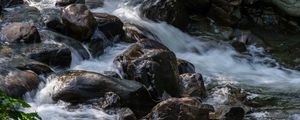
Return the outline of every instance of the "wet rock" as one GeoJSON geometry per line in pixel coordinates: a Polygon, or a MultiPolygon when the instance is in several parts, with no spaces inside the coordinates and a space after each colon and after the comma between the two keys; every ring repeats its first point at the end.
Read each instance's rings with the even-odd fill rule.
{"type": "Polygon", "coordinates": [[[134,113],[131,109],[127,108],[121,108],[118,112],[122,120],[137,120],[137,119],[134,113]]]}
{"type": "Polygon", "coordinates": [[[124,38],[125,33],[123,29],[123,23],[118,17],[104,13],[95,13],[94,15],[98,24],[98,30],[102,32],[108,39],[121,40],[125,39],[124,38]]]}
{"type": "Polygon", "coordinates": [[[188,1],[184,1],[185,5],[185,6],[187,9],[189,13],[194,14],[203,14],[207,13],[210,7],[210,1],[212,0],[190,0],[188,1]]]}
{"type": "Polygon", "coordinates": [[[25,2],[22,0],[1,0],[0,2],[0,6],[1,5],[4,7],[8,7],[17,5],[22,4],[25,2]]]}
{"type": "Polygon", "coordinates": [[[50,66],[59,67],[69,67],[71,63],[72,57],[70,49],[66,48],[62,49],[57,49],[41,51],[36,53],[33,53],[29,55],[29,58],[46,64],[50,66]]]}
{"type": "Polygon", "coordinates": [[[119,104],[118,99],[115,95],[111,94],[105,94],[108,92],[113,92],[120,96],[122,106],[130,107],[138,116],[142,116],[149,112],[154,105],[155,105],[146,89],[143,85],[135,81],[126,80],[122,80],[110,77],[105,76],[97,73],[82,71],[68,71],[58,74],[56,78],[54,78],[57,82],[52,96],[53,100],[61,100],[73,103],[84,102],[90,99],[102,97],[106,95],[105,100],[109,102],[101,106],[107,107],[112,106],[119,104]]]}
{"type": "Polygon", "coordinates": [[[22,97],[26,92],[31,91],[37,88],[39,84],[39,80],[38,75],[31,71],[21,71],[14,68],[3,66],[1,66],[0,69],[0,90],[4,91],[7,95],[14,97],[22,97]]]}
{"type": "Polygon", "coordinates": [[[26,23],[12,23],[12,24],[5,26],[1,31],[4,36],[7,40],[7,42],[24,43],[36,43],[41,42],[40,36],[38,31],[36,27],[30,24],[26,23]]]}
{"type": "Polygon", "coordinates": [[[143,39],[150,39],[157,40],[157,37],[149,31],[146,29],[140,26],[132,24],[127,24],[129,23],[125,24],[123,28],[124,28],[125,32],[127,37],[126,42],[133,43],[139,41],[143,39]]]}
{"type": "Polygon", "coordinates": [[[3,9],[1,3],[0,5],[0,15],[2,15],[2,11],[3,9]]]}
{"type": "Polygon", "coordinates": [[[70,36],[73,38],[82,42],[84,41],[88,41],[91,37],[96,29],[97,24],[95,19],[93,15],[88,9],[85,5],[81,4],[71,4],[63,9],[62,15],[62,19],[64,26],[65,24],[66,35],[70,36]]]}
{"type": "Polygon", "coordinates": [[[105,93],[104,97],[100,100],[101,108],[108,109],[108,108],[121,107],[121,98],[116,94],[112,92],[108,92],[106,93],[105,93]]]}
{"type": "Polygon", "coordinates": [[[117,78],[121,79],[121,78],[118,74],[117,72],[111,71],[104,71],[104,73],[103,73],[105,76],[117,78]]]}
{"type": "Polygon", "coordinates": [[[104,37],[98,34],[98,29],[91,38],[90,42],[87,43],[88,48],[93,57],[96,58],[103,54],[104,53],[104,49],[108,46],[110,45],[106,44],[106,43],[103,38],[104,37]]]}
{"type": "Polygon", "coordinates": [[[180,76],[182,92],[182,96],[189,97],[194,97],[203,98],[207,97],[207,93],[206,88],[205,88],[203,79],[201,74],[197,73],[191,74],[193,73],[187,73],[185,74],[181,74],[180,76]]]}
{"type": "Polygon", "coordinates": [[[241,52],[239,53],[246,52],[247,51],[247,47],[243,42],[237,41],[233,41],[231,44],[236,51],[241,52]]]}
{"type": "Polygon", "coordinates": [[[9,64],[14,67],[18,69],[23,71],[28,70],[30,70],[34,72],[38,75],[43,74],[48,74],[53,72],[53,71],[48,65],[32,60],[24,58],[20,58],[18,59],[14,59],[11,61],[9,61],[9,64]]]}
{"type": "Polygon", "coordinates": [[[270,0],[265,2],[269,2],[273,5],[277,6],[279,9],[280,10],[287,14],[288,15],[295,17],[300,17],[300,1],[294,0],[270,0]]]}
{"type": "MultiPolygon", "coordinates": [[[[83,45],[82,43],[74,39],[63,35],[52,31],[50,31],[44,30],[46,31],[42,31],[41,33],[44,39],[48,40],[50,43],[53,42],[60,45],[59,49],[64,48],[62,49],[66,48],[70,49],[71,52],[75,55],[77,59],[84,60],[91,58],[89,53],[83,45]]],[[[97,50],[99,50],[98,48],[97,50]]]]}
{"type": "Polygon", "coordinates": [[[43,16],[43,21],[46,27],[51,30],[59,33],[65,34],[64,31],[65,27],[64,29],[64,24],[62,23],[62,19],[61,17],[62,11],[58,9],[44,9],[42,10],[43,16]]]}
{"type": "Polygon", "coordinates": [[[191,63],[185,60],[181,59],[177,59],[177,64],[179,72],[179,74],[190,73],[195,73],[195,66],[191,63]]]}
{"type": "Polygon", "coordinates": [[[116,67],[119,71],[123,78],[131,80],[135,80],[144,84],[151,93],[156,98],[160,99],[160,98],[165,91],[173,97],[179,96],[179,86],[178,71],[176,62],[176,58],[175,54],[166,47],[160,43],[156,41],[144,39],[129,47],[125,52],[115,58],[114,63],[116,67]]]}
{"type": "Polygon", "coordinates": [[[85,2],[85,0],[56,0],[56,1],[55,5],[58,6],[67,6],[71,4],[84,4],[85,2]]]}
{"type": "Polygon", "coordinates": [[[244,109],[240,107],[232,107],[228,113],[226,113],[225,118],[225,120],[243,120],[245,113],[244,109]]]}
{"type": "Polygon", "coordinates": [[[10,23],[17,22],[23,22],[32,23],[37,27],[41,26],[42,20],[41,14],[39,10],[37,8],[26,5],[21,5],[17,7],[16,7],[8,12],[3,12],[3,16],[5,16],[1,18],[0,24],[10,23]]]}
{"type": "Polygon", "coordinates": [[[148,120],[179,120],[209,120],[209,112],[214,110],[210,108],[213,108],[209,105],[201,104],[201,102],[196,99],[192,98],[171,98],[169,99],[164,101],[155,106],[149,114],[143,119],[148,120]]]}
{"type": "Polygon", "coordinates": [[[102,7],[104,4],[104,0],[85,0],[85,6],[86,4],[89,9],[93,9],[95,8],[102,7]]]}
{"type": "Polygon", "coordinates": [[[241,18],[241,13],[239,7],[241,3],[241,0],[211,0],[212,4],[208,13],[208,16],[212,18],[214,20],[220,25],[225,26],[232,26],[236,24],[241,18]]]}
{"type": "Polygon", "coordinates": [[[157,0],[155,1],[151,0],[147,0],[142,4],[141,9],[142,15],[146,16],[145,17],[155,21],[165,21],[170,24],[183,30],[185,30],[188,24],[188,14],[184,5],[181,0],[157,0]]]}

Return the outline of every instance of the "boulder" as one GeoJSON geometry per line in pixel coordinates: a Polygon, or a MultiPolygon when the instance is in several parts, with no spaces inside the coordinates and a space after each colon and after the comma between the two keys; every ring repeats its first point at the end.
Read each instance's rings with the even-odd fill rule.
{"type": "Polygon", "coordinates": [[[118,17],[104,13],[95,13],[94,15],[98,24],[98,30],[102,32],[108,39],[119,40],[123,40],[125,36],[125,33],[123,29],[123,23],[118,17]]]}
{"type": "Polygon", "coordinates": [[[170,98],[156,105],[152,110],[144,119],[147,120],[210,120],[209,117],[209,112],[214,111],[212,106],[203,104],[201,104],[201,102],[196,99],[192,98],[170,98]]]}
{"type": "Polygon", "coordinates": [[[71,4],[63,9],[62,15],[62,19],[64,26],[65,24],[65,29],[66,35],[67,35],[73,38],[82,42],[87,41],[89,40],[94,33],[95,29],[96,31],[97,24],[96,20],[93,15],[88,9],[85,5],[81,4],[71,4]]]}
{"type": "Polygon", "coordinates": [[[201,74],[197,73],[187,73],[185,74],[181,74],[180,76],[182,92],[182,96],[189,97],[194,97],[203,98],[207,97],[207,93],[206,88],[205,88],[203,79],[201,74]]]}
{"type": "Polygon", "coordinates": [[[61,13],[62,15],[62,10],[58,9],[50,8],[46,9],[44,9],[42,10],[43,16],[43,21],[45,26],[49,29],[56,32],[63,34],[65,34],[64,31],[65,31],[64,24],[62,22],[61,13]]]}
{"type": "Polygon", "coordinates": [[[165,92],[169,94],[174,97],[179,96],[180,91],[179,88],[179,84],[178,71],[176,61],[176,57],[174,53],[167,48],[167,47],[156,41],[147,39],[144,39],[132,45],[125,51],[120,55],[115,58],[114,63],[120,74],[123,78],[131,80],[135,80],[144,84],[151,93],[153,97],[160,99],[161,95],[165,92]]]}
{"type": "Polygon", "coordinates": [[[220,25],[225,26],[232,26],[236,24],[241,18],[240,5],[242,1],[243,0],[211,0],[212,4],[208,13],[208,16],[214,20],[214,21],[220,25]]]}
{"type": "Polygon", "coordinates": [[[30,70],[34,72],[38,75],[45,74],[49,74],[53,72],[53,71],[48,65],[32,60],[24,58],[16,58],[8,62],[10,65],[18,69],[23,71],[30,70]]]}
{"type": "Polygon", "coordinates": [[[38,75],[31,71],[21,71],[11,67],[5,66],[1,66],[0,69],[0,90],[10,96],[15,97],[21,98],[25,93],[33,90],[37,88],[38,88],[39,82],[39,80],[38,75]]]}
{"type": "Polygon", "coordinates": [[[185,30],[188,24],[188,17],[189,19],[188,13],[183,2],[184,1],[176,0],[147,0],[142,4],[141,9],[142,16],[143,15],[150,20],[159,21],[164,21],[176,27],[182,29],[180,30],[185,30]]]}
{"type": "Polygon", "coordinates": [[[4,7],[8,7],[20,4],[23,4],[25,2],[22,0],[1,0],[0,2],[0,6],[1,5],[4,7]]]}
{"type": "Polygon", "coordinates": [[[187,0],[189,1],[184,1],[185,6],[190,14],[203,14],[207,13],[210,7],[210,1],[212,0],[187,0]]]}
{"type": "Polygon", "coordinates": [[[244,52],[248,51],[247,50],[247,46],[242,42],[238,41],[233,41],[231,44],[233,48],[237,51],[241,53],[244,52]]]}
{"type": "Polygon", "coordinates": [[[36,27],[28,23],[12,23],[12,24],[5,26],[1,31],[1,32],[4,36],[5,37],[7,42],[25,43],[36,43],[41,42],[40,36],[38,31],[36,27]]]}
{"type": "Polygon", "coordinates": [[[46,64],[50,66],[57,67],[69,67],[71,63],[72,58],[71,51],[71,50],[67,48],[59,49],[60,48],[56,49],[40,51],[36,53],[31,53],[29,56],[29,58],[46,64]]]}
{"type": "Polygon", "coordinates": [[[149,112],[155,104],[152,100],[151,97],[145,87],[141,84],[135,81],[127,80],[123,80],[115,78],[105,76],[101,74],[91,72],[83,71],[67,71],[58,74],[54,79],[56,83],[53,89],[54,89],[52,96],[53,100],[62,100],[67,102],[76,103],[84,102],[90,99],[104,97],[105,95],[105,102],[100,106],[107,107],[112,107],[119,104],[118,100],[119,98],[115,95],[111,94],[107,94],[107,92],[113,92],[120,97],[122,106],[131,108],[137,115],[142,116],[149,112]]]}
{"type": "Polygon", "coordinates": [[[195,66],[191,63],[185,60],[181,59],[177,59],[177,65],[179,72],[179,74],[190,73],[195,73],[195,66]]]}
{"type": "Polygon", "coordinates": [[[243,108],[239,107],[232,107],[229,112],[225,114],[225,120],[243,120],[245,114],[245,110],[243,108]]]}
{"type": "Polygon", "coordinates": [[[126,42],[133,43],[139,41],[143,39],[150,39],[157,40],[158,38],[148,30],[140,26],[132,24],[128,24],[128,23],[123,26],[125,27],[123,27],[126,34],[126,42]]]}
{"type": "Polygon", "coordinates": [[[55,5],[58,6],[67,6],[71,4],[84,4],[85,2],[85,0],[56,0],[56,1],[55,5]]]}

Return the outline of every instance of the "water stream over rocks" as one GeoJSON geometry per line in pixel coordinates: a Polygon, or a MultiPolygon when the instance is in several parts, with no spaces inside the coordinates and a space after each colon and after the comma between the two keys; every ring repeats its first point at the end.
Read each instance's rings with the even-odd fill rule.
{"type": "MultiPolygon", "coordinates": [[[[222,111],[226,111],[233,106],[238,106],[243,108],[247,113],[245,119],[300,119],[300,72],[295,70],[284,68],[274,59],[270,55],[266,54],[264,48],[253,45],[247,46],[247,54],[242,54],[238,52],[227,42],[215,40],[210,41],[196,38],[200,36],[192,36],[165,22],[154,22],[145,18],[140,15],[140,1],[122,0],[105,0],[102,7],[91,9],[92,13],[106,13],[114,15],[120,18],[123,23],[137,25],[152,33],[152,37],[166,46],[175,53],[177,58],[180,58],[190,62],[194,65],[197,73],[201,73],[204,79],[204,83],[208,91],[208,97],[202,100],[203,103],[213,105],[217,114],[223,114],[222,111]],[[263,107],[253,108],[248,106],[261,106],[263,107]]],[[[26,94],[25,97],[26,101],[33,107],[24,111],[38,112],[41,117],[46,120],[94,119],[109,120],[121,119],[119,114],[107,114],[103,109],[96,108],[92,105],[81,104],[74,108],[68,108],[72,104],[62,101],[56,102],[52,100],[51,96],[58,81],[51,76],[46,78],[39,86],[37,90],[26,94]]],[[[89,55],[90,59],[84,59],[72,50],[72,63],[67,70],[84,70],[103,74],[107,71],[118,71],[113,62],[116,57],[127,49],[131,45],[128,43],[119,42],[105,48],[102,55],[94,58],[89,55]]],[[[56,9],[55,0],[42,0],[40,1],[28,1],[30,6],[36,7],[41,11],[45,9],[54,8],[56,9]]]]}

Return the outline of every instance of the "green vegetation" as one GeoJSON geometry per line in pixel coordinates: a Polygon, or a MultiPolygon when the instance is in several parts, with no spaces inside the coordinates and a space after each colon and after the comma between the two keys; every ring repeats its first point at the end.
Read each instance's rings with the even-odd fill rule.
{"type": "Polygon", "coordinates": [[[24,101],[19,99],[17,99],[13,98],[6,95],[0,89],[0,119],[3,120],[13,119],[14,120],[39,120],[41,119],[38,115],[37,113],[25,113],[19,110],[21,108],[28,108],[31,106],[24,101]]]}

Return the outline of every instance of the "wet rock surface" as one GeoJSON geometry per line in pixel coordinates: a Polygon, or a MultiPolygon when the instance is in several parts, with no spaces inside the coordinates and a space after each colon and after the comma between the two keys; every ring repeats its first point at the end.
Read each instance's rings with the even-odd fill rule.
{"type": "Polygon", "coordinates": [[[15,97],[21,98],[26,92],[31,91],[37,88],[39,84],[39,80],[38,75],[31,71],[21,71],[11,67],[7,66],[1,66],[0,71],[0,90],[5,91],[3,92],[10,96],[15,97]]]}
{"type": "Polygon", "coordinates": [[[150,113],[143,119],[146,120],[158,120],[156,119],[163,120],[172,120],[176,119],[183,120],[209,120],[209,112],[214,110],[208,105],[202,104],[197,99],[189,98],[170,98],[160,103],[153,108],[151,113],[150,113]]]}
{"type": "Polygon", "coordinates": [[[180,76],[182,92],[182,96],[189,97],[194,97],[203,98],[207,97],[207,93],[206,88],[205,88],[203,79],[201,74],[197,73],[184,73],[186,74],[181,74],[180,76]]]}
{"type": "Polygon", "coordinates": [[[97,25],[96,20],[93,15],[85,5],[81,4],[71,4],[63,9],[62,15],[62,19],[64,26],[65,24],[65,29],[66,35],[67,35],[75,39],[83,42],[84,41],[88,41],[91,37],[95,31],[97,25]]]}
{"type": "Polygon", "coordinates": [[[152,40],[145,39],[136,43],[131,46],[124,52],[120,55],[115,58],[114,63],[116,67],[117,67],[123,78],[131,80],[135,80],[142,83],[147,87],[151,94],[157,97],[161,97],[164,91],[165,91],[169,94],[174,97],[179,96],[179,86],[178,71],[176,62],[176,58],[175,54],[166,47],[160,43],[152,40]]]}
{"type": "Polygon", "coordinates": [[[30,24],[26,23],[12,23],[12,24],[5,26],[1,31],[1,32],[7,40],[6,40],[7,42],[24,43],[36,43],[41,42],[40,36],[38,31],[36,27],[30,24]]]}
{"type": "Polygon", "coordinates": [[[145,17],[155,21],[165,21],[170,24],[174,25],[174,26],[179,28],[183,30],[185,30],[188,24],[188,14],[185,8],[183,3],[179,0],[159,0],[155,1],[151,0],[146,0],[148,1],[143,2],[141,9],[142,13],[145,17]]]}
{"type": "Polygon", "coordinates": [[[146,89],[142,84],[135,81],[125,80],[109,77],[97,73],[82,71],[69,71],[58,74],[56,78],[57,84],[54,89],[55,90],[52,97],[54,100],[61,100],[73,103],[78,103],[86,101],[90,99],[106,96],[102,105],[102,107],[109,107],[114,106],[120,104],[117,96],[113,94],[107,94],[107,92],[113,92],[120,96],[121,102],[122,105],[131,108],[138,116],[142,116],[146,114],[155,104],[152,100],[150,95],[146,89]]]}
{"type": "Polygon", "coordinates": [[[190,73],[195,73],[195,66],[191,63],[185,60],[181,59],[177,59],[177,64],[179,72],[179,74],[190,73]]]}
{"type": "Polygon", "coordinates": [[[104,13],[98,13],[94,14],[95,17],[98,25],[97,27],[99,31],[100,31],[108,38],[106,39],[111,39],[120,41],[120,40],[124,39],[125,31],[124,33],[123,27],[123,23],[118,17],[104,13]]]}

